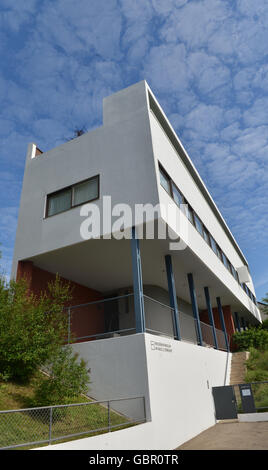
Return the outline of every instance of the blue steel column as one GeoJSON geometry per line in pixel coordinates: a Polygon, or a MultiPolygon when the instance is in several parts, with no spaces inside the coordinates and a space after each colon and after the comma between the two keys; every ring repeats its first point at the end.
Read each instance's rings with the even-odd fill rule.
{"type": "Polygon", "coordinates": [[[172,265],[172,260],[170,255],[166,255],[165,258],[167,276],[170,301],[170,305],[173,310],[174,328],[174,330],[175,338],[179,340],[181,339],[179,322],[179,315],[177,301],[176,290],[175,286],[174,275],[172,265]]]}
{"type": "Polygon", "coordinates": [[[225,324],[223,312],[221,303],[220,298],[221,297],[217,297],[216,299],[217,301],[217,305],[220,318],[222,329],[223,330],[226,344],[227,351],[229,352],[229,348],[228,337],[225,324]]]}
{"type": "Polygon", "coordinates": [[[236,326],[238,330],[238,332],[241,332],[241,329],[240,324],[239,317],[237,312],[234,313],[236,326]]]}
{"type": "Polygon", "coordinates": [[[212,329],[215,347],[215,349],[218,349],[218,345],[215,327],[214,321],[213,312],[210,299],[209,291],[208,287],[204,287],[205,296],[206,300],[207,308],[210,322],[212,329]]]}
{"type": "Polygon", "coordinates": [[[145,331],[145,322],[144,305],[143,288],[142,277],[141,260],[140,251],[139,240],[136,236],[136,232],[135,227],[132,227],[131,249],[132,255],[132,266],[133,280],[134,302],[135,309],[136,329],[136,333],[141,333],[145,331]]]}
{"type": "Polygon", "coordinates": [[[187,277],[188,277],[189,290],[190,292],[192,308],[193,314],[196,321],[197,334],[198,338],[198,342],[201,347],[203,344],[201,328],[199,314],[196,296],[194,284],[193,277],[192,273],[188,273],[187,277]]]}
{"type": "Polygon", "coordinates": [[[241,320],[243,331],[247,330],[246,329],[246,327],[244,317],[241,317],[241,320]]]}

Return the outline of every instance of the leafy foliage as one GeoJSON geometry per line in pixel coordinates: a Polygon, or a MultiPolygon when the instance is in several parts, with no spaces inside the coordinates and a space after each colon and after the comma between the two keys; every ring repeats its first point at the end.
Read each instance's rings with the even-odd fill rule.
{"type": "Polygon", "coordinates": [[[70,346],[65,346],[57,351],[48,367],[50,374],[47,380],[41,382],[37,388],[35,393],[34,402],[35,406],[47,406],[57,404],[65,404],[70,403],[79,395],[86,392],[89,381],[89,377],[86,368],[86,364],[82,359],[78,361],[78,355],[73,353],[70,346]]]}
{"type": "MultiPolygon", "coordinates": [[[[260,351],[254,348],[250,348],[250,354],[249,358],[246,363],[247,367],[247,372],[245,378],[246,382],[257,382],[265,380],[268,380],[268,350],[264,351],[260,351]]],[[[259,385],[254,394],[261,395],[264,399],[266,396],[266,402],[268,399],[268,386],[264,384],[261,388],[259,385]]]]}
{"type": "Polygon", "coordinates": [[[262,310],[264,314],[268,315],[268,294],[267,292],[266,297],[263,298],[262,301],[264,304],[262,307],[262,310]]]}
{"type": "Polygon", "coordinates": [[[268,350],[268,331],[260,327],[255,328],[250,328],[247,330],[240,332],[236,332],[233,336],[233,341],[237,346],[239,351],[248,350],[251,348],[255,348],[261,350],[268,350]]]}
{"type": "Polygon", "coordinates": [[[264,330],[268,330],[268,318],[262,322],[262,327],[264,330]]]}
{"type": "Polygon", "coordinates": [[[62,314],[64,305],[70,298],[70,287],[62,282],[58,276],[55,281],[48,284],[47,290],[38,298],[29,291],[26,280],[14,281],[7,282],[5,279],[0,277],[0,376],[4,379],[10,378],[22,381],[27,381],[39,367],[56,353],[59,347],[63,344],[66,337],[67,325],[67,320],[66,316],[62,314]]]}

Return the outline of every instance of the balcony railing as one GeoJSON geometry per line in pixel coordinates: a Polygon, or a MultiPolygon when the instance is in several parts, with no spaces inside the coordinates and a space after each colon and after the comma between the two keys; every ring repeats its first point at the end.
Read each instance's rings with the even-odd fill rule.
{"type": "MultiPolygon", "coordinates": [[[[84,304],[68,307],[66,311],[68,318],[68,328],[67,343],[95,340],[120,336],[135,334],[136,330],[134,303],[134,297],[133,293],[95,301],[84,304]]],[[[145,331],[152,334],[174,338],[174,310],[168,305],[144,294],[145,326],[145,331]]],[[[179,325],[181,340],[195,344],[198,344],[198,338],[196,321],[192,315],[179,311],[179,325]]],[[[203,346],[215,347],[212,327],[204,322],[200,322],[202,336],[203,342],[203,346]]],[[[215,329],[219,349],[226,350],[226,346],[225,337],[223,331],[215,329]]]]}

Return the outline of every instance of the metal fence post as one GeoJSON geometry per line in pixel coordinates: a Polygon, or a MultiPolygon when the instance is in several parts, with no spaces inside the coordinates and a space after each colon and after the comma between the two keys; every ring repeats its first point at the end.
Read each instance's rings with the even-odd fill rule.
{"type": "Polygon", "coordinates": [[[72,309],[68,308],[68,344],[70,344],[71,326],[71,310],[72,309]]]}
{"type": "Polygon", "coordinates": [[[53,409],[54,408],[50,407],[49,412],[49,444],[51,444],[52,436],[52,430],[53,414],[53,409]]]}
{"type": "Polygon", "coordinates": [[[108,401],[108,430],[110,433],[111,429],[111,423],[110,408],[110,401],[108,401]]]}
{"type": "Polygon", "coordinates": [[[144,420],[146,423],[146,405],[145,396],[143,396],[143,400],[144,412],[144,420]]]}

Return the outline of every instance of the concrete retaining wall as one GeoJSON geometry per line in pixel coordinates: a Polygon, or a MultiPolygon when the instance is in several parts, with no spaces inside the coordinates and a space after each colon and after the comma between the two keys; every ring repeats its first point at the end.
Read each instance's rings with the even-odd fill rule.
{"type": "Polygon", "coordinates": [[[173,449],[185,442],[216,423],[212,393],[212,386],[229,384],[231,354],[187,343],[148,334],[141,334],[132,336],[95,341],[73,345],[74,349],[87,360],[90,368],[92,381],[90,394],[99,400],[139,395],[145,395],[147,407],[147,417],[152,421],[128,429],[47,447],[42,449],[173,449]]]}

